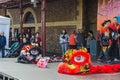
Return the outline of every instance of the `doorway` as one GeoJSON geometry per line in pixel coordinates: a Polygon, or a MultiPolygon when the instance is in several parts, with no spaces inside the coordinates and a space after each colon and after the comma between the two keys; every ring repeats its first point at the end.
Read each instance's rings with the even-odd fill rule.
{"type": "Polygon", "coordinates": [[[96,35],[97,33],[97,16],[98,4],[98,0],[83,0],[83,29],[87,31],[92,30],[93,31],[95,36],[98,36],[96,35]]]}

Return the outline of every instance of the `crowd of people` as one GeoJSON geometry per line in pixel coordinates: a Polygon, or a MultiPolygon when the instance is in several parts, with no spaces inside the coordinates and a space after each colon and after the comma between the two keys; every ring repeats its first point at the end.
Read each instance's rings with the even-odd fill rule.
{"type": "MultiPolygon", "coordinates": [[[[35,59],[41,55],[41,49],[40,48],[41,44],[40,46],[41,42],[41,39],[38,32],[36,32],[36,33],[31,35],[31,37],[27,34],[23,34],[18,36],[19,46],[18,50],[17,48],[18,55],[17,53],[18,57],[17,59],[18,61],[19,62],[26,61],[28,63],[35,61],[35,59]],[[33,51],[36,50],[37,50],[37,52],[33,52],[36,54],[33,55],[32,49],[33,51]],[[27,51],[26,53],[25,49],[27,49],[29,50],[27,51]],[[31,48],[28,49],[28,48],[29,46],[31,48]],[[29,55],[29,59],[28,57],[29,55]],[[25,47],[26,46],[28,47],[25,47]],[[30,59],[32,60],[29,60],[30,59]]],[[[4,36],[4,32],[1,32],[0,35],[0,50],[2,55],[2,59],[3,58],[7,57],[5,51],[7,49],[6,47],[5,49],[6,43],[6,37],[4,36]]],[[[14,53],[10,53],[8,54],[12,54],[14,53]]],[[[10,49],[12,48],[7,48],[9,49],[10,49]]]]}
{"type": "Polygon", "coordinates": [[[22,34],[19,34],[18,39],[19,43],[23,42],[23,39],[26,39],[27,43],[31,43],[30,44],[34,43],[38,43],[40,47],[41,39],[38,32],[35,33],[34,33],[30,36],[27,32],[25,35],[25,33],[21,35],[22,34]]]}
{"type": "MultiPolygon", "coordinates": [[[[120,43],[120,24],[118,22],[118,18],[116,17],[114,17],[112,21],[110,20],[106,20],[102,23],[102,27],[98,34],[97,38],[96,39],[100,41],[100,53],[98,57],[98,61],[97,59],[98,62],[103,62],[104,59],[102,58],[105,57],[107,63],[111,63],[113,61],[120,61],[119,59],[120,59],[119,55],[120,51],[119,53],[120,43]]],[[[67,30],[62,30],[62,32],[59,37],[59,41],[61,46],[62,54],[64,54],[68,48],[71,49],[79,49],[83,46],[87,48],[88,52],[90,52],[90,42],[91,40],[95,40],[95,38],[93,32],[92,30],[91,32],[91,30],[87,32],[87,33],[86,35],[82,29],[78,29],[77,33],[76,31],[73,31],[69,36],[66,31],[67,30]]]]}
{"type": "Polygon", "coordinates": [[[102,29],[100,31],[100,35],[99,33],[101,44],[101,50],[100,54],[98,58],[98,62],[102,62],[103,55],[105,58],[107,63],[110,63],[112,61],[117,62],[115,61],[120,61],[119,58],[120,60],[120,53],[119,55],[120,52],[119,51],[120,47],[119,49],[120,45],[120,24],[118,22],[118,18],[116,17],[114,17],[111,23],[111,20],[105,20],[102,24],[102,29]]]}
{"type": "Polygon", "coordinates": [[[21,43],[19,48],[20,52],[19,50],[19,55],[17,59],[18,62],[23,63],[24,62],[25,63],[29,63],[36,62],[36,59],[40,56],[41,50],[40,46],[41,38],[39,37],[39,33],[37,32],[34,36],[34,33],[31,37],[31,39],[28,34],[24,35],[22,35],[22,38],[21,36],[17,39],[21,38],[20,39],[22,39],[22,43],[21,43]]]}
{"type": "Polygon", "coordinates": [[[93,33],[93,31],[91,31],[91,30],[86,33],[88,34],[84,33],[85,32],[81,29],[78,29],[77,33],[76,31],[73,31],[69,36],[66,31],[67,30],[62,30],[62,32],[59,37],[59,41],[61,46],[62,52],[63,55],[68,48],[71,49],[80,49],[82,47],[86,47],[88,50],[89,53],[90,49],[90,42],[91,40],[95,40],[93,33]]]}
{"type": "MultiPolygon", "coordinates": [[[[90,53],[90,44],[91,40],[95,40],[96,39],[100,41],[100,53],[97,60],[98,62],[102,62],[103,61],[103,57],[105,57],[106,62],[109,63],[112,61],[120,61],[119,58],[120,60],[120,53],[119,55],[120,51],[119,52],[120,48],[120,24],[118,22],[118,18],[116,17],[114,17],[112,21],[110,20],[106,20],[102,23],[102,27],[98,34],[97,38],[94,37],[94,34],[92,30],[91,32],[91,30],[86,33],[81,29],[76,30],[78,31],[73,31],[70,35],[66,33],[68,32],[64,29],[59,36],[59,42],[61,47],[62,53],[62,55],[69,49],[67,48],[72,49],[80,49],[82,47],[86,47],[89,53],[90,53]]],[[[36,43],[40,46],[41,44],[41,39],[38,32],[36,33],[31,35],[31,38],[29,34],[23,34],[18,36],[18,40],[21,44],[20,45],[20,49],[22,49],[24,45],[36,43]]],[[[2,53],[2,58],[6,57],[5,56],[6,37],[4,36],[4,32],[1,32],[0,37],[0,50],[2,53]]]]}
{"type": "MultiPolygon", "coordinates": [[[[20,54],[21,49],[26,45],[32,44],[31,45],[36,43],[36,45],[37,43],[40,48],[41,43],[41,39],[38,32],[37,32],[33,34],[32,33],[31,38],[27,33],[25,34],[21,34],[23,35],[19,34],[18,36],[18,40],[20,44],[18,45],[20,45],[18,51],[20,54]]],[[[0,48],[1,56],[2,58],[6,57],[5,50],[8,48],[5,48],[6,44],[7,44],[6,39],[5,35],[4,37],[4,32],[1,32],[0,35],[0,48]]]]}

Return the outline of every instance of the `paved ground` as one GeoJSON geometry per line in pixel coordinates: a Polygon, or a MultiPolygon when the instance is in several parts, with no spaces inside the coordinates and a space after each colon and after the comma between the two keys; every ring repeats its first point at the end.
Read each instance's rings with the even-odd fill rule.
{"type": "Polygon", "coordinates": [[[57,65],[60,63],[51,63],[47,66],[49,66],[49,68],[45,69],[38,68],[36,65],[32,64],[24,64],[16,63],[16,59],[0,59],[0,72],[2,72],[12,76],[21,80],[120,80],[120,73],[108,74],[93,74],[84,76],[66,75],[57,73],[57,65]]]}

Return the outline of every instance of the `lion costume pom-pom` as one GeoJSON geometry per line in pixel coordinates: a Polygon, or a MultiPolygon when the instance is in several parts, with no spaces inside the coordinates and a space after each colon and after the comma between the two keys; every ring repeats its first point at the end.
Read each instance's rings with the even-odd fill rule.
{"type": "Polygon", "coordinates": [[[58,66],[58,72],[64,74],[85,74],[100,73],[110,73],[119,72],[120,70],[120,64],[109,65],[107,64],[100,66],[102,65],[95,65],[97,66],[92,65],[90,54],[86,52],[88,51],[85,50],[70,50],[66,51],[66,52],[64,56],[64,62],[61,62],[58,66]]]}

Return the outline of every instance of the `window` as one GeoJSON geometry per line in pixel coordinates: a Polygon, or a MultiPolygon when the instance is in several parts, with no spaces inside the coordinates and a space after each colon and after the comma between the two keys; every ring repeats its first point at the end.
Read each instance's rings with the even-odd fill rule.
{"type": "Polygon", "coordinates": [[[26,14],[25,23],[34,23],[34,18],[31,12],[29,12],[26,14]]]}

